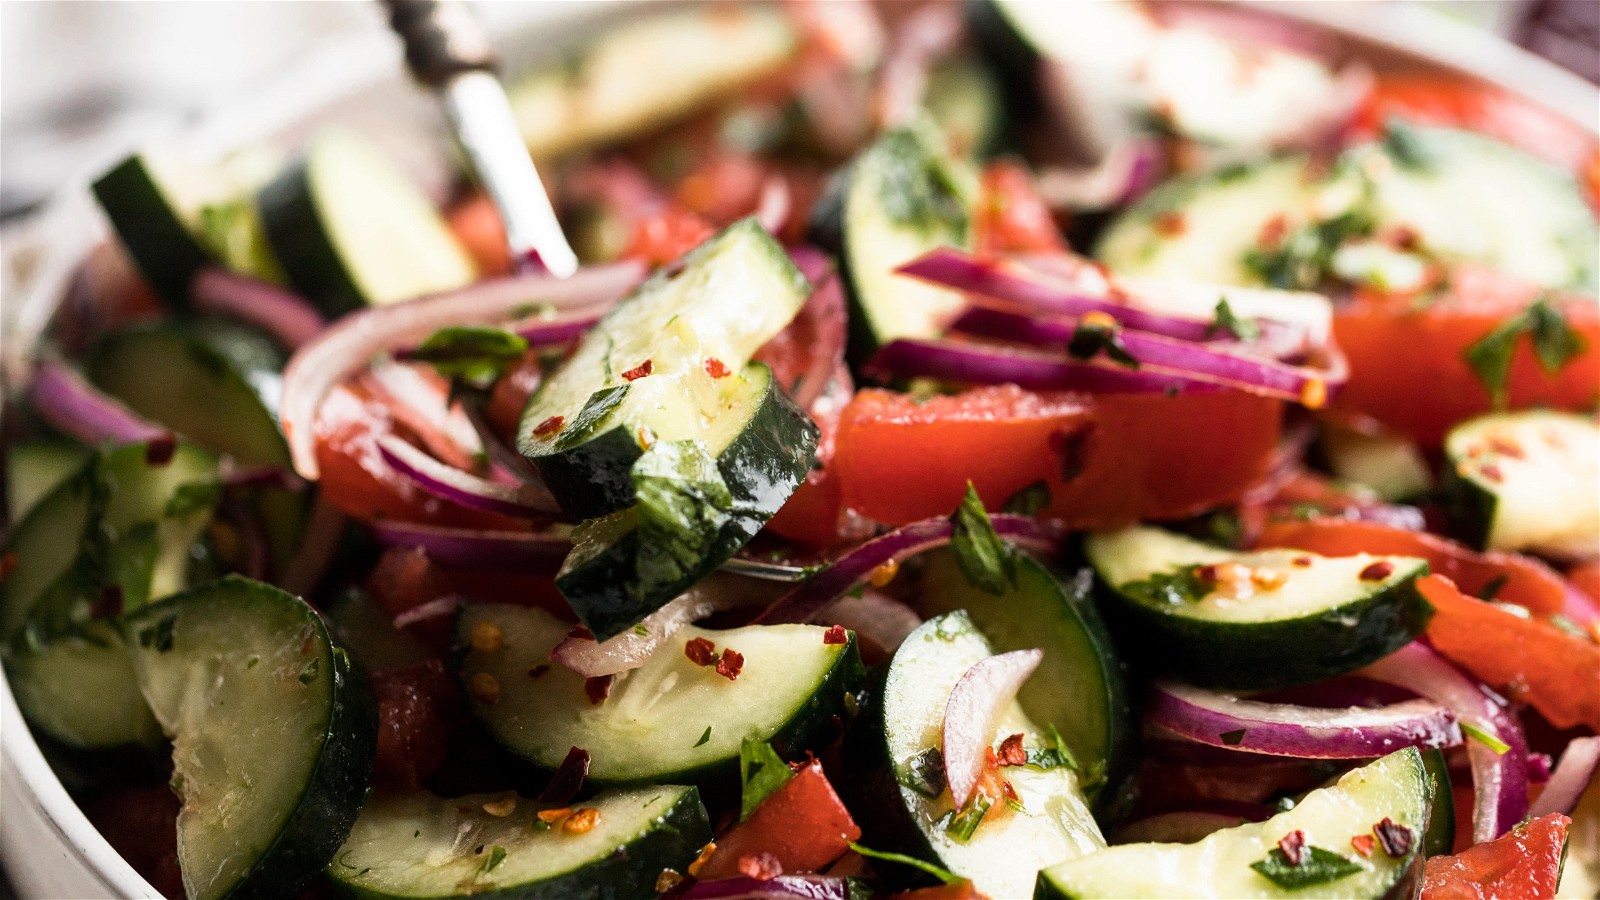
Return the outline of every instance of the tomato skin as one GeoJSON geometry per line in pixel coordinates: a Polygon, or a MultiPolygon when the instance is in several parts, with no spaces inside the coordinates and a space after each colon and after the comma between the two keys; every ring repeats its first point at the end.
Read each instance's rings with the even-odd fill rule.
{"type": "Polygon", "coordinates": [[[1600,645],[1571,635],[1546,622],[1524,618],[1462,593],[1451,581],[1441,575],[1428,575],[1417,582],[1420,593],[1436,610],[1425,634],[1435,649],[1490,686],[1505,690],[1513,699],[1530,703],[1556,728],[1565,729],[1580,725],[1600,731],[1600,645]]]}
{"type": "Polygon", "coordinates": [[[963,879],[953,883],[901,892],[889,895],[889,900],[990,900],[989,896],[978,890],[970,880],[963,879]]]}
{"type": "Polygon", "coordinates": [[[1594,600],[1600,603],[1600,562],[1590,562],[1575,566],[1567,572],[1567,576],[1570,582],[1578,589],[1594,600]]]}
{"type": "Polygon", "coordinates": [[[1563,815],[1552,813],[1527,822],[1500,838],[1471,847],[1456,855],[1434,857],[1426,861],[1421,886],[1421,900],[1548,900],[1555,897],[1571,819],[1563,815]]]}
{"type": "Polygon", "coordinates": [[[1055,253],[1067,250],[1066,243],[1047,206],[1038,193],[1031,173],[1025,164],[1012,160],[999,160],[983,169],[973,225],[975,248],[980,255],[1012,253],[1055,253]]]}
{"type": "Polygon", "coordinates": [[[1306,521],[1271,522],[1264,527],[1258,545],[1305,550],[1328,556],[1348,556],[1364,553],[1425,557],[1431,572],[1448,577],[1470,595],[1481,595],[1495,580],[1504,579],[1494,598],[1522,605],[1537,615],[1548,615],[1562,611],[1566,590],[1561,577],[1534,558],[1496,551],[1478,553],[1452,541],[1424,532],[1408,531],[1375,523],[1328,519],[1306,521]]]}
{"type": "Polygon", "coordinates": [[[642,260],[654,266],[663,266],[673,262],[711,236],[715,230],[704,218],[689,210],[672,205],[644,214],[635,221],[632,237],[622,256],[626,258],[642,260]]]}
{"type": "Polygon", "coordinates": [[[373,777],[375,783],[393,789],[414,791],[445,762],[451,731],[463,719],[458,687],[441,660],[428,660],[412,666],[372,673],[371,680],[378,707],[378,731],[373,777]]]}
{"type": "Polygon", "coordinates": [[[491,277],[509,274],[512,266],[505,229],[498,210],[486,193],[475,193],[456,204],[446,215],[447,225],[472,258],[482,277],[491,277]]]}
{"type": "Polygon", "coordinates": [[[165,897],[185,897],[185,890],[178,858],[176,821],[181,801],[169,786],[162,784],[153,786],[115,789],[101,793],[83,804],[84,813],[92,824],[131,866],[165,897]]]}
{"type": "MultiPolygon", "coordinates": [[[[1544,293],[1539,287],[1477,267],[1462,265],[1453,269],[1449,295],[1424,304],[1409,296],[1361,293],[1335,311],[1333,332],[1350,363],[1350,378],[1333,403],[1337,408],[1371,416],[1389,429],[1429,448],[1438,446],[1453,424],[1493,409],[1492,397],[1462,356],[1469,347],[1544,293]]],[[[1507,389],[1508,407],[1514,409],[1543,406],[1578,411],[1592,406],[1600,389],[1600,309],[1591,299],[1569,298],[1556,305],[1583,340],[1585,349],[1554,374],[1547,374],[1535,359],[1527,336],[1519,338],[1513,357],[1507,389]]]]}
{"type": "Polygon", "coordinates": [[[736,825],[716,841],[716,849],[697,875],[702,881],[739,876],[739,860],[745,856],[767,853],[775,857],[785,873],[817,872],[848,851],[848,843],[860,839],[860,830],[826,778],[820,763],[812,760],[797,771],[792,778],[761,802],[748,819],[736,825]]]}

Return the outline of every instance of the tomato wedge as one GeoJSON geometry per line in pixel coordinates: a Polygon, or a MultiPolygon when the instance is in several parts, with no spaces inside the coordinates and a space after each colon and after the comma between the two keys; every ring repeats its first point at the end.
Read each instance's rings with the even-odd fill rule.
{"type": "Polygon", "coordinates": [[[828,781],[819,762],[812,760],[795,772],[794,776],[761,802],[747,820],[735,826],[716,841],[716,848],[696,877],[704,881],[741,875],[739,864],[744,857],[765,853],[775,857],[785,873],[817,872],[844,854],[849,843],[859,839],[861,832],[828,781]]]}
{"type": "Polygon", "coordinates": [[[1258,543],[1262,546],[1305,550],[1328,556],[1348,556],[1362,553],[1415,556],[1427,559],[1431,572],[1448,577],[1468,594],[1481,596],[1499,581],[1494,599],[1517,603],[1539,616],[1561,612],[1567,589],[1559,575],[1534,558],[1503,552],[1478,553],[1452,541],[1427,533],[1400,529],[1376,523],[1329,519],[1315,519],[1307,521],[1282,521],[1265,524],[1258,543]]]}
{"type": "Polygon", "coordinates": [[[888,900],[990,900],[989,896],[976,889],[970,880],[962,879],[952,883],[900,892],[890,895],[888,900]]]}
{"type": "MultiPolygon", "coordinates": [[[[1452,269],[1448,295],[1432,299],[1362,291],[1335,312],[1334,333],[1350,364],[1350,379],[1334,402],[1339,409],[1369,415],[1391,430],[1430,448],[1439,445],[1447,431],[1460,421],[1492,410],[1492,396],[1462,357],[1466,349],[1544,294],[1540,287],[1479,267],[1462,265],[1452,269]]],[[[1507,387],[1507,403],[1513,409],[1543,406],[1571,410],[1585,410],[1594,403],[1600,380],[1600,309],[1591,298],[1565,298],[1555,304],[1584,342],[1584,350],[1552,375],[1538,364],[1526,337],[1520,338],[1513,354],[1507,387]]]]}
{"type": "Polygon", "coordinates": [[[448,226],[476,264],[481,277],[493,277],[508,274],[512,267],[504,225],[498,210],[486,194],[474,193],[455,205],[446,215],[448,226]]]}
{"type": "Polygon", "coordinates": [[[1002,160],[990,164],[982,171],[979,197],[973,219],[974,245],[979,254],[990,255],[1013,253],[1058,253],[1068,249],[1046,203],[1038,194],[1031,172],[1025,164],[1011,160],[1002,160]]]}
{"type": "Polygon", "coordinates": [[[1546,622],[1523,617],[1462,593],[1451,580],[1439,575],[1428,575],[1418,581],[1419,590],[1436,611],[1425,633],[1436,650],[1463,667],[1486,684],[1505,691],[1511,698],[1529,703],[1557,728],[1564,729],[1580,725],[1600,731],[1600,644],[1574,636],[1546,622]]]}
{"type": "Polygon", "coordinates": [[[1456,855],[1434,857],[1426,861],[1422,879],[1421,900],[1496,900],[1502,898],[1524,900],[1547,900],[1556,896],[1570,820],[1557,812],[1528,821],[1500,838],[1471,847],[1456,855]]]}
{"type": "Polygon", "coordinates": [[[862,390],[845,410],[837,440],[836,462],[846,506],[873,520],[894,525],[949,513],[959,502],[970,480],[990,509],[998,509],[1019,490],[1041,481],[1049,487],[1052,501],[1043,512],[1075,528],[1110,528],[1141,519],[1180,518],[1235,499],[1264,475],[1280,433],[1281,403],[1240,393],[1087,395],[1062,393],[1038,394],[1009,385],[926,399],[879,390],[862,390]]]}
{"type": "Polygon", "coordinates": [[[1572,585],[1595,601],[1600,602],[1600,562],[1590,562],[1575,566],[1567,572],[1567,576],[1572,585]]]}

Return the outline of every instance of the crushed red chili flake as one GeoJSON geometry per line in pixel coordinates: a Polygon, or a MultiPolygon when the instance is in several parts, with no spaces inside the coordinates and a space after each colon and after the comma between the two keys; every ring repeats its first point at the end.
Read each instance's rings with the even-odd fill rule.
{"type": "Polygon", "coordinates": [[[999,766],[1021,766],[1026,764],[1027,759],[1026,752],[1023,747],[1023,734],[1016,733],[1006,737],[1002,742],[998,752],[999,766]]]}
{"type": "Polygon", "coordinates": [[[1287,234],[1289,225],[1287,217],[1280,214],[1266,221],[1261,228],[1257,236],[1257,245],[1265,249],[1271,249],[1277,246],[1287,234]]]}
{"type": "Polygon", "coordinates": [[[1291,561],[1294,566],[1303,568],[1311,566],[1313,561],[1311,557],[1307,556],[1298,556],[1291,561]]]}
{"type": "Polygon", "coordinates": [[[560,415],[552,415],[537,425],[533,430],[534,436],[544,437],[559,431],[563,426],[565,422],[565,417],[560,415]]]}
{"type": "Polygon", "coordinates": [[[1411,851],[1416,836],[1409,827],[1396,823],[1390,817],[1386,817],[1373,827],[1373,831],[1386,855],[1392,858],[1403,857],[1411,851]]]}
{"type": "Polygon", "coordinates": [[[1386,237],[1387,242],[1397,249],[1404,251],[1412,251],[1418,248],[1421,242],[1421,236],[1415,229],[1405,225],[1399,225],[1389,231],[1386,237]]]}
{"type": "Polygon", "coordinates": [[[613,675],[585,678],[584,687],[585,693],[591,705],[598,705],[608,697],[611,690],[614,679],[613,675]]]}
{"type": "Polygon", "coordinates": [[[1002,793],[1008,801],[1021,806],[1021,799],[1019,794],[1012,783],[1007,779],[1002,782],[1002,793]]]}
{"type": "Polygon", "coordinates": [[[1522,459],[1526,457],[1522,448],[1518,445],[1498,436],[1489,438],[1489,448],[1502,455],[1516,459],[1522,459]]]}
{"type": "Polygon", "coordinates": [[[1298,866],[1304,863],[1309,857],[1305,836],[1302,830],[1296,829],[1283,836],[1278,843],[1278,847],[1291,865],[1298,866]]]}
{"type": "Polygon", "coordinates": [[[1498,483],[1502,482],[1504,477],[1503,471],[1495,464],[1490,463],[1482,466],[1479,471],[1483,476],[1493,482],[1498,483]]]}
{"type": "Polygon", "coordinates": [[[770,880],[783,874],[783,868],[781,862],[772,854],[768,852],[761,852],[742,856],[737,861],[737,869],[747,877],[760,881],[770,880]]]}
{"type": "Polygon", "coordinates": [[[714,379],[720,379],[729,375],[731,371],[727,365],[715,357],[707,357],[704,363],[704,369],[709,376],[714,379]]]}
{"type": "Polygon", "coordinates": [[[872,570],[869,576],[869,583],[876,587],[885,587],[895,578],[899,570],[898,560],[890,559],[872,570]]]}
{"type": "Polygon", "coordinates": [[[175,455],[176,445],[176,437],[169,432],[148,442],[145,452],[145,460],[147,465],[154,466],[164,466],[170,462],[175,455]]]}
{"type": "Polygon", "coordinates": [[[697,877],[708,861],[715,852],[717,844],[713,841],[705,845],[697,856],[695,860],[688,865],[686,870],[689,877],[697,877]]]}
{"type": "Polygon", "coordinates": [[[582,748],[572,746],[544,789],[537,797],[538,802],[564,804],[569,802],[580,792],[587,777],[590,764],[590,754],[582,748]]]}
{"type": "Polygon", "coordinates": [[[724,650],[717,662],[716,667],[717,673],[731,681],[735,681],[741,672],[744,664],[744,658],[739,652],[730,648],[724,650]]]}
{"type": "Polygon", "coordinates": [[[551,668],[549,664],[540,664],[530,668],[527,672],[527,676],[531,679],[536,679],[548,672],[551,668]]]}
{"type": "Polygon", "coordinates": [[[650,375],[653,370],[653,364],[652,360],[647,358],[638,366],[623,372],[621,377],[630,382],[650,375]]]}
{"type": "Polygon", "coordinates": [[[1394,565],[1390,562],[1385,560],[1375,562],[1364,568],[1359,574],[1359,578],[1364,581],[1379,581],[1387,578],[1394,572],[1394,565]]]}
{"type": "Polygon", "coordinates": [[[562,822],[561,827],[564,833],[579,834],[586,833],[594,828],[600,821],[600,812],[597,808],[585,807],[576,811],[562,822]]]}
{"type": "Polygon", "coordinates": [[[834,645],[843,644],[848,642],[848,634],[846,629],[841,625],[835,625],[829,627],[824,633],[822,642],[826,645],[834,645]]]}
{"type": "Polygon", "coordinates": [[[1364,857],[1370,856],[1375,844],[1375,840],[1372,835],[1363,834],[1352,837],[1350,843],[1357,853],[1364,857]]]}
{"type": "Polygon", "coordinates": [[[715,664],[718,659],[713,642],[703,637],[695,637],[685,643],[685,654],[692,662],[699,666],[707,666],[715,664]]]}
{"type": "Polygon", "coordinates": [[[1156,216],[1152,221],[1152,228],[1159,235],[1163,237],[1175,237],[1183,235],[1187,229],[1186,220],[1182,213],[1175,211],[1166,211],[1156,216]]]}
{"type": "Polygon", "coordinates": [[[14,570],[17,563],[17,559],[15,554],[11,552],[0,553],[0,579],[4,579],[8,575],[14,570]]]}

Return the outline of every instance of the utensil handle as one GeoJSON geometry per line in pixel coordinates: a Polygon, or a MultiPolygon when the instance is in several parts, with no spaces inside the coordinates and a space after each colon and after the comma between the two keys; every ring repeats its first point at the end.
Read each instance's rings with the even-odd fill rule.
{"type": "Polygon", "coordinates": [[[433,88],[442,88],[452,77],[468,71],[493,71],[497,61],[486,33],[464,0],[380,0],[389,15],[391,27],[403,40],[408,68],[419,81],[433,88]]]}

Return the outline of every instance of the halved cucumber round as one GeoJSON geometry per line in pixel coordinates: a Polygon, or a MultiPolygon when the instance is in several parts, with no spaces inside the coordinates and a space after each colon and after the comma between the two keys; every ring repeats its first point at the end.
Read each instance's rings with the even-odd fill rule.
{"type": "Polygon", "coordinates": [[[497,740],[513,752],[548,770],[558,767],[573,745],[590,752],[589,778],[596,783],[685,782],[721,789],[736,785],[741,743],[747,739],[769,741],[780,754],[794,759],[832,735],[863,675],[853,636],[845,643],[825,642],[826,628],[802,625],[751,626],[723,631],[686,627],[662,644],[642,667],[616,677],[607,698],[591,702],[582,676],[548,662],[548,654],[571,628],[541,609],[504,605],[476,604],[463,608],[457,623],[457,638],[466,649],[458,668],[474,714],[497,740]],[[696,639],[712,642],[716,653],[735,650],[744,660],[735,680],[690,659],[685,646],[696,639]],[[473,638],[486,632],[497,636],[486,642],[473,638]]]}
{"type": "Polygon", "coordinates": [[[1586,559],[1600,556],[1600,425],[1593,416],[1538,410],[1485,415],[1457,425],[1446,437],[1445,489],[1451,501],[1448,507],[1457,531],[1465,541],[1479,548],[1543,553],[1562,558],[1586,559]]]}
{"type": "Polygon", "coordinates": [[[33,728],[64,744],[77,749],[103,749],[135,745],[154,748],[163,740],[160,728],[140,693],[129,653],[116,626],[98,620],[42,646],[22,646],[8,658],[8,673],[19,707],[33,728]]]}
{"type": "Polygon", "coordinates": [[[1367,555],[1328,557],[1286,548],[1243,553],[1221,549],[1150,526],[1088,536],[1084,548],[1108,602],[1107,612],[1125,650],[1153,668],[1205,686],[1243,690],[1303,684],[1346,673],[1393,652],[1421,633],[1433,611],[1413,585],[1427,570],[1427,561],[1411,557],[1367,555]]]}
{"type": "Polygon", "coordinates": [[[376,741],[376,713],[367,679],[331,641],[318,613],[304,602],[271,586],[231,575],[142,609],[125,619],[124,628],[141,691],[173,745],[173,786],[184,802],[178,818],[178,852],[187,894],[190,899],[292,896],[329,861],[348,834],[366,795],[376,741]]]}
{"type": "Polygon", "coordinates": [[[81,467],[92,451],[82,445],[66,440],[45,438],[11,444],[5,448],[6,504],[6,521],[12,525],[17,524],[30,509],[81,467]]]}
{"type": "Polygon", "coordinates": [[[1039,874],[1035,899],[1117,897],[1164,898],[1400,898],[1412,896],[1418,880],[1434,787],[1416,748],[1407,748],[1347,773],[1335,785],[1310,792],[1295,807],[1264,822],[1245,824],[1215,832],[1194,844],[1143,843],[1121,845],[1053,865],[1039,874]],[[1330,865],[1320,854],[1298,867],[1270,863],[1280,840],[1298,830],[1306,846],[1340,858],[1330,865]],[[1410,833],[1404,852],[1391,855],[1373,831],[1386,820],[1410,833]],[[1304,886],[1285,886],[1252,866],[1261,863],[1290,880],[1297,874],[1306,879],[1304,886]],[[1372,840],[1368,855],[1361,855],[1352,845],[1352,838],[1372,840]],[[1314,870],[1325,873],[1322,881],[1310,875],[1314,870]]]}
{"type": "Polygon", "coordinates": [[[292,287],[331,314],[340,314],[370,304],[382,304],[464,286],[478,277],[474,263],[429,201],[393,163],[352,131],[329,130],[313,138],[298,161],[261,189],[256,199],[267,238],[292,287]]]}
{"type": "Polygon", "coordinates": [[[447,898],[467,896],[527,900],[574,900],[655,896],[657,881],[666,868],[682,873],[712,836],[707,816],[694,787],[652,786],[604,792],[574,807],[598,811],[596,822],[582,833],[542,821],[536,813],[552,808],[508,794],[479,794],[447,799],[425,794],[374,797],[326,871],[336,886],[352,896],[367,898],[447,898]]]}
{"type": "Polygon", "coordinates": [[[952,551],[942,550],[928,554],[916,602],[919,610],[931,616],[962,609],[998,653],[1037,647],[1045,651],[1041,664],[1017,696],[1022,708],[1035,722],[1056,725],[1080,766],[1079,777],[1091,798],[1128,768],[1136,732],[1121,664],[1091,598],[1092,574],[1086,570],[1064,583],[1044,566],[1025,554],[1017,555],[1017,584],[997,597],[976,587],[963,575],[952,551]]]}
{"type": "MultiPolygon", "coordinates": [[[[864,829],[862,842],[875,849],[894,851],[926,860],[972,880],[977,889],[993,897],[1026,897],[1041,867],[1106,847],[1074,773],[1068,768],[1008,767],[1001,771],[1015,790],[1021,809],[1012,809],[1000,798],[992,798],[993,807],[965,840],[952,831],[953,801],[944,781],[941,748],[946,705],[954,685],[969,668],[995,652],[964,611],[956,611],[931,619],[916,629],[899,648],[846,737],[845,756],[856,774],[839,785],[864,829]]],[[[992,739],[994,744],[1014,733],[1022,733],[1026,749],[1044,749],[1048,741],[1020,707],[1013,702],[992,739]]],[[[896,885],[925,883],[928,876],[904,866],[883,866],[879,873],[896,885]]]]}

